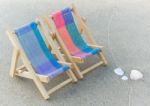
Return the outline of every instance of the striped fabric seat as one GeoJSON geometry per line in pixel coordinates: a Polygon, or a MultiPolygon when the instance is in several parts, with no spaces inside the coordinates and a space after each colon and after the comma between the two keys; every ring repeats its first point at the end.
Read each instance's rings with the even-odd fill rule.
{"type": "Polygon", "coordinates": [[[20,28],[15,30],[15,32],[20,43],[22,48],[24,51],[27,57],[31,63],[32,66],[35,70],[37,74],[42,75],[49,76],[49,78],[53,78],[63,73],[68,70],[69,67],[68,66],[59,64],[55,58],[48,49],[39,31],[37,24],[35,22],[31,22],[31,23],[20,28]]]}
{"type": "Polygon", "coordinates": [[[73,57],[74,56],[75,56],[83,58],[90,57],[88,56],[94,55],[100,52],[100,48],[94,48],[94,49],[87,45],[87,44],[83,39],[80,34],[74,21],[74,19],[71,12],[70,8],[66,8],[62,10],[52,14],[53,20],[60,36],[67,48],[73,57]]]}

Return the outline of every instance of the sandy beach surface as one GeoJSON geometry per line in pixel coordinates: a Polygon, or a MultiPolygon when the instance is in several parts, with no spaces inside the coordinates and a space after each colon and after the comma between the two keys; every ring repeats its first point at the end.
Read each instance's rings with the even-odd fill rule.
{"type": "MultiPolygon", "coordinates": [[[[0,0],[0,106],[150,106],[150,1],[148,0],[56,0],[0,0]],[[12,52],[12,46],[5,32],[7,29],[12,30],[12,29],[32,21],[36,18],[43,15],[48,15],[54,11],[58,10],[70,5],[71,3],[75,4],[78,10],[81,15],[87,18],[87,23],[91,32],[92,32],[94,38],[99,45],[105,45],[105,54],[108,61],[107,67],[100,67],[96,69],[92,72],[86,75],[83,80],[80,81],[76,84],[71,84],[51,95],[51,98],[47,101],[43,100],[38,90],[32,81],[25,79],[16,77],[12,79],[9,75],[9,71],[12,52]],[[140,70],[144,75],[144,79],[136,81],[127,80],[129,81],[124,81],[118,76],[114,74],[113,70],[118,67],[121,67],[125,71],[125,75],[129,76],[130,70],[135,69],[140,70]]],[[[86,67],[91,63],[95,62],[95,58],[90,58],[86,64],[80,65],[82,69],[86,67]]],[[[52,82],[56,83],[57,81],[52,82]]]]}

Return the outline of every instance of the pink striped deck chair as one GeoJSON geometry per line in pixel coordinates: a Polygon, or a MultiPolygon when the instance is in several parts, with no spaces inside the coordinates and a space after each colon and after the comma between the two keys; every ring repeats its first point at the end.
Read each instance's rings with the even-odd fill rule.
{"type": "Polygon", "coordinates": [[[88,30],[84,20],[83,19],[78,13],[74,5],[73,4],[70,8],[66,8],[60,11],[58,11],[54,13],[50,17],[45,17],[43,18],[45,23],[47,23],[47,25],[53,34],[53,36],[51,37],[55,38],[62,50],[62,53],[65,54],[65,55],[67,59],[68,60],[73,63],[74,67],[74,70],[77,70],[76,74],[78,78],[82,78],[84,74],[85,74],[97,67],[101,65],[106,65],[107,63],[107,62],[103,54],[103,46],[97,46],[95,42],[91,36],[90,32],[88,30]],[[76,63],[83,63],[85,59],[96,54],[100,58],[100,62],[97,63],[93,65],[82,71],[79,68],[76,63]],[[51,29],[53,28],[51,26],[53,21],[53,26],[55,26],[55,28],[51,29]],[[82,35],[86,35],[85,36],[86,39],[84,39],[82,35]]]}

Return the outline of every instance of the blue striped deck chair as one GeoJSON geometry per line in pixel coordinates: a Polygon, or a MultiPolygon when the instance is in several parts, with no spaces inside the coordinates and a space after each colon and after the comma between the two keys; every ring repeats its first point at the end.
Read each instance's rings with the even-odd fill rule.
{"type": "MultiPolygon", "coordinates": [[[[61,48],[63,48],[63,51],[66,51],[70,53],[70,54],[65,57],[68,57],[70,61],[71,62],[77,66],[74,67],[78,67],[76,63],[83,63],[85,60],[87,58],[94,55],[98,56],[98,57],[100,60],[101,61],[91,66],[84,70],[80,70],[80,74],[83,75],[96,68],[101,65],[106,65],[107,63],[103,53],[103,46],[98,46],[92,37],[91,34],[88,29],[84,19],[79,15],[74,5],[72,5],[72,6],[59,11],[53,13],[50,17],[45,18],[45,16],[43,19],[47,25],[48,26],[52,25],[48,28],[51,30],[53,28],[50,27],[55,26],[54,27],[53,29],[56,31],[52,33],[54,33],[56,37],[56,41],[57,41],[61,48]],[[49,19],[46,18],[49,18],[50,22],[46,21],[49,19]],[[66,47],[62,47],[63,44],[66,47]]],[[[78,68],[79,70],[79,67],[78,68]]]]}
{"type": "Polygon", "coordinates": [[[42,28],[39,23],[34,22],[32,22],[28,24],[23,26],[20,28],[16,29],[13,33],[7,32],[12,43],[14,47],[14,48],[11,67],[10,74],[13,78],[14,75],[19,75],[17,76],[28,78],[33,80],[40,91],[44,99],[48,99],[50,94],[61,88],[71,82],[73,82],[77,81],[77,80],[73,73],[68,65],[70,65],[70,63],[67,63],[62,61],[58,61],[47,47],[47,46],[41,35],[40,28],[42,28]],[[43,82],[47,83],[51,80],[63,74],[64,73],[66,73],[69,78],[63,82],[52,88],[48,91],[47,91],[42,83],[43,82]],[[18,59],[20,56],[23,62],[23,66],[21,66],[17,68],[17,65],[18,59]]]}

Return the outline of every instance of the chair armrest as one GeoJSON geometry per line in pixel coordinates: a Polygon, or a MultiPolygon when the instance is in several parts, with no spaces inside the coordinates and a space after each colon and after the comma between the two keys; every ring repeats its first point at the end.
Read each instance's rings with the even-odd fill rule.
{"type": "Polygon", "coordinates": [[[62,61],[58,61],[58,63],[67,65],[71,68],[72,67],[72,63],[62,61]]]}
{"type": "Polygon", "coordinates": [[[87,21],[87,19],[86,18],[82,16],[81,18],[85,24],[87,21]]]}
{"type": "Polygon", "coordinates": [[[93,45],[89,45],[90,47],[95,48],[100,48],[103,54],[104,52],[104,46],[93,45]]]}
{"type": "Polygon", "coordinates": [[[93,45],[88,45],[93,48],[98,48],[103,49],[104,47],[105,46],[93,45]]]}

